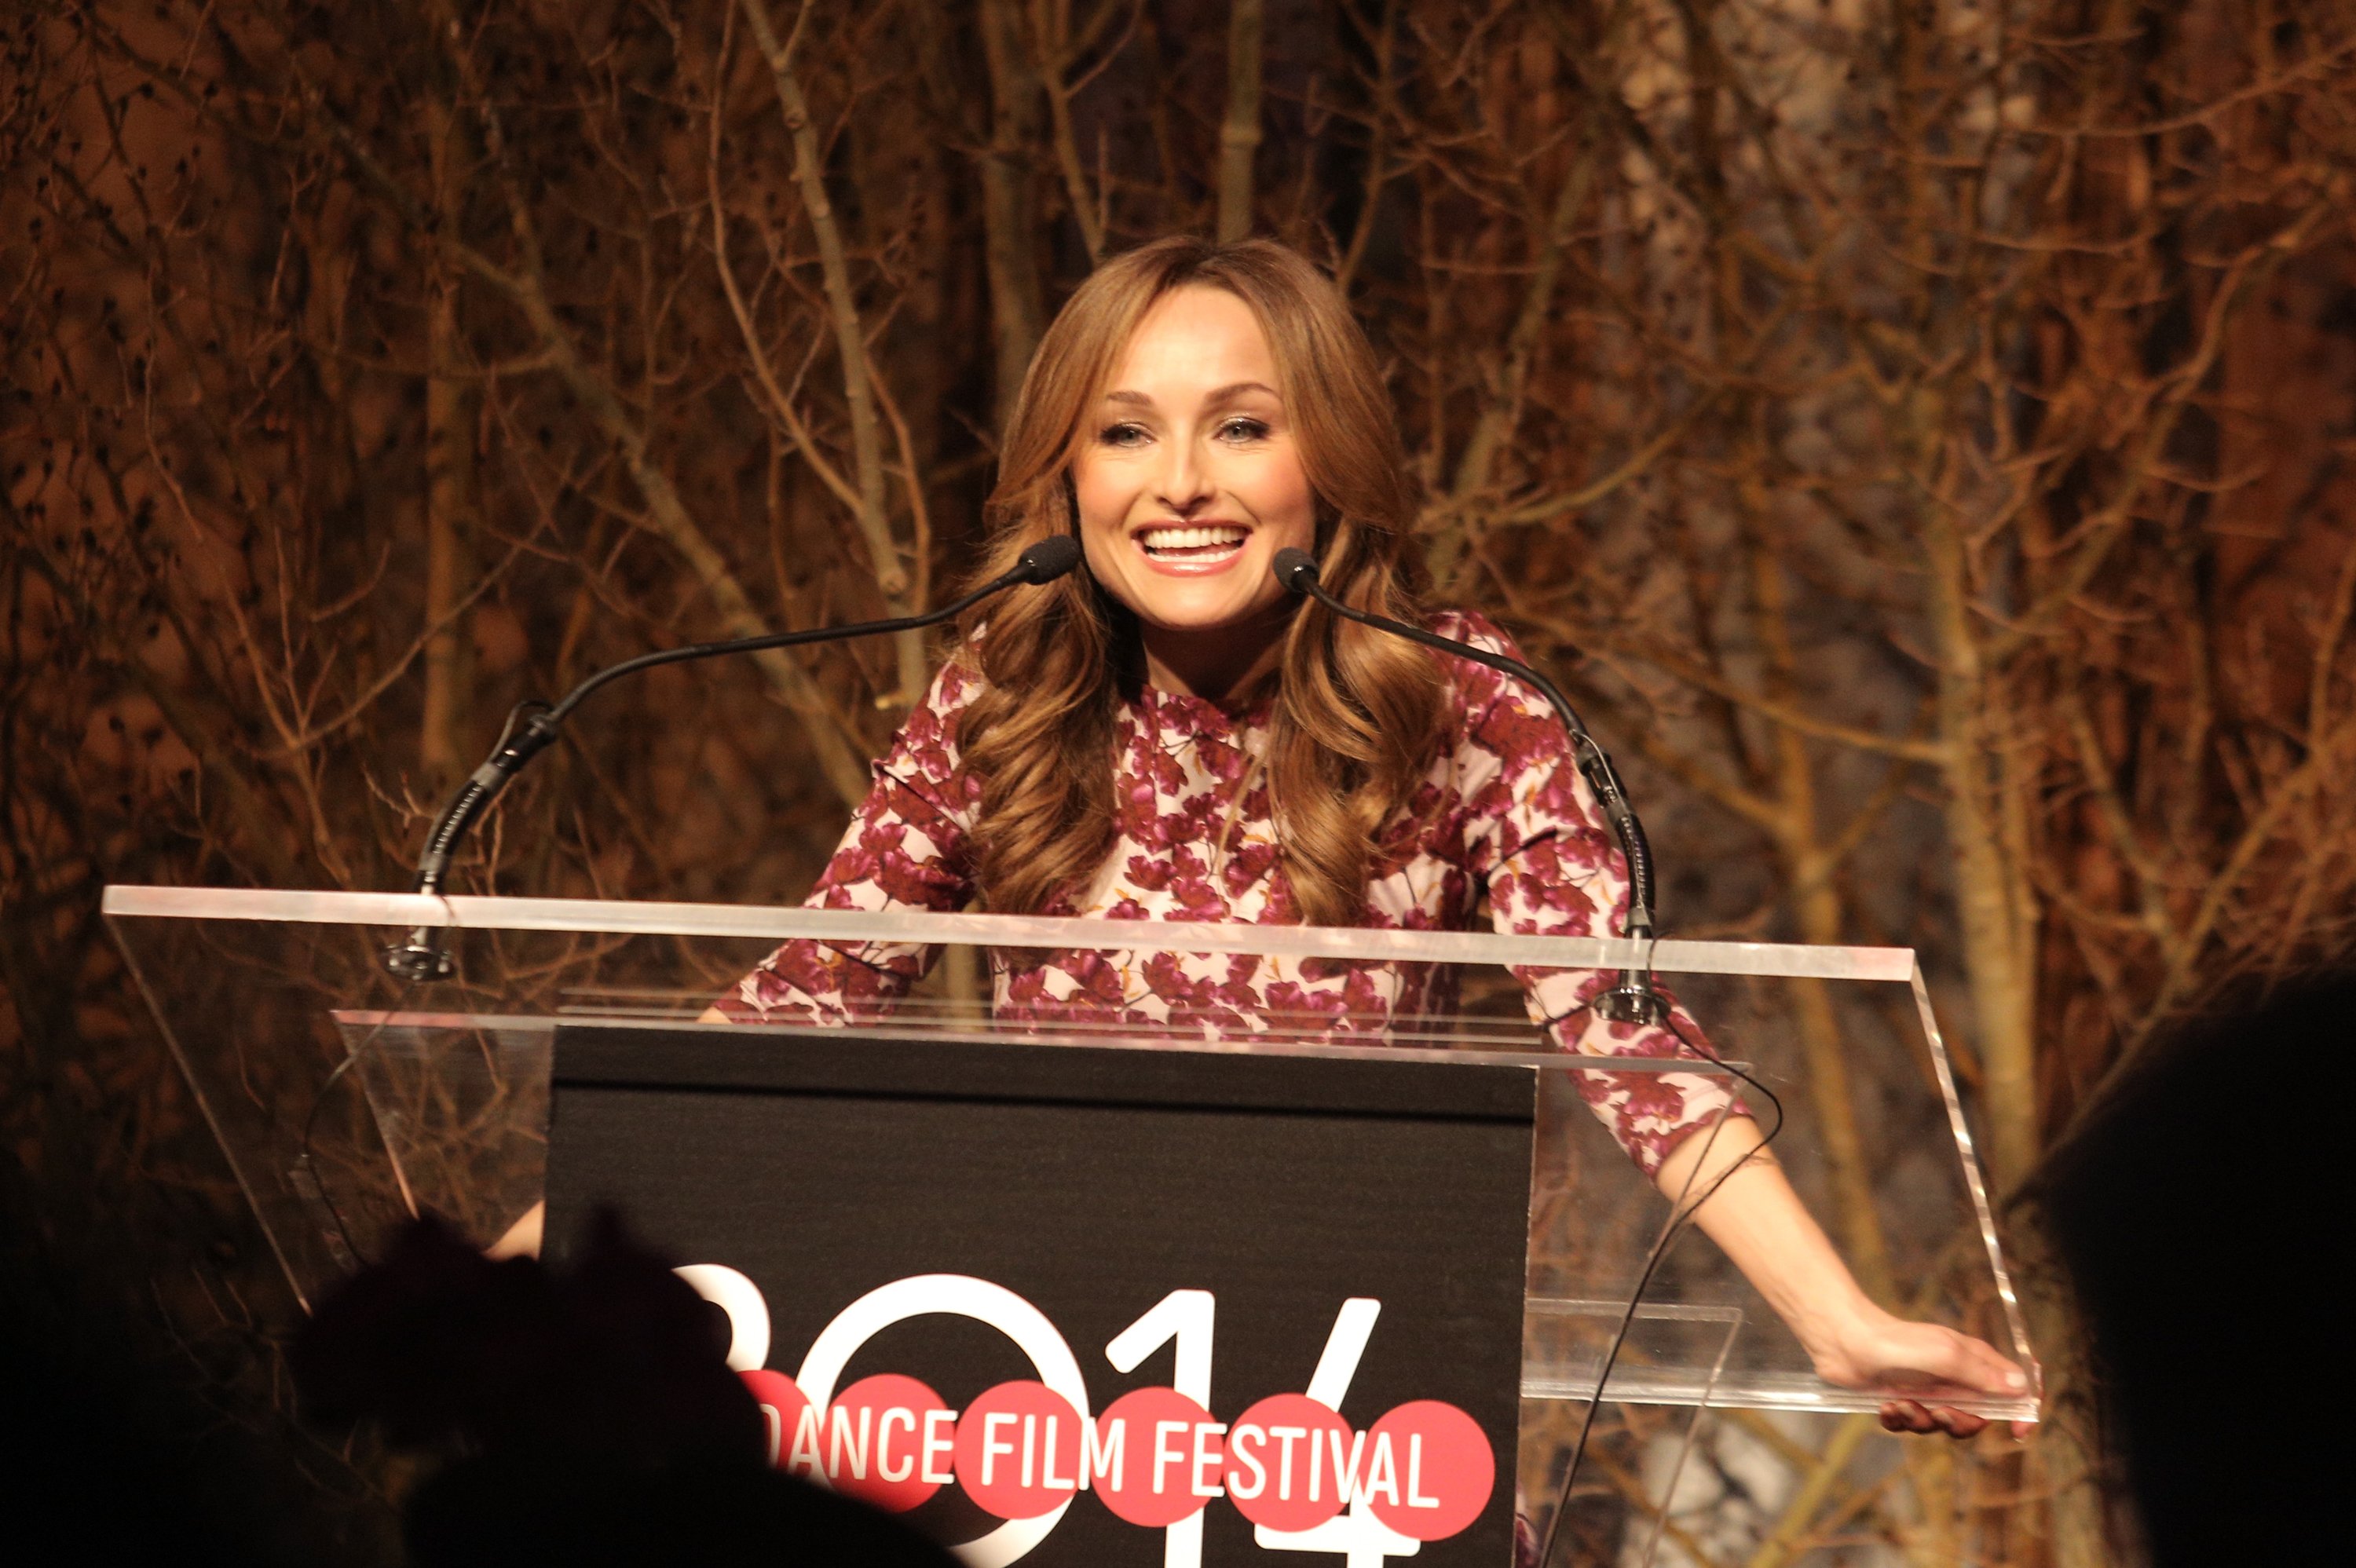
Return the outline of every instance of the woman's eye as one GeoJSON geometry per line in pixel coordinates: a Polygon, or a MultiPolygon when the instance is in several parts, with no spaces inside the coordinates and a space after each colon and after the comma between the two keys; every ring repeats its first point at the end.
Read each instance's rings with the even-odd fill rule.
{"type": "Polygon", "coordinates": [[[1263,439],[1269,434],[1269,426],[1261,421],[1239,417],[1226,421],[1221,427],[1221,434],[1229,441],[1247,442],[1263,439]]]}
{"type": "Polygon", "coordinates": [[[1125,421],[1107,427],[1099,432],[1098,441],[1103,444],[1116,446],[1133,446],[1141,443],[1146,438],[1146,432],[1141,426],[1125,421]]]}

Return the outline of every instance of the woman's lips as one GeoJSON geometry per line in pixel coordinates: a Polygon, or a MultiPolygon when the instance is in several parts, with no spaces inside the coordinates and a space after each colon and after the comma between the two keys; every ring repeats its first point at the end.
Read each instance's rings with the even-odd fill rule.
{"type": "Polygon", "coordinates": [[[1239,525],[1214,524],[1162,527],[1139,529],[1130,537],[1152,569],[1170,575],[1189,576],[1207,575],[1224,570],[1240,559],[1251,530],[1239,525]]]}

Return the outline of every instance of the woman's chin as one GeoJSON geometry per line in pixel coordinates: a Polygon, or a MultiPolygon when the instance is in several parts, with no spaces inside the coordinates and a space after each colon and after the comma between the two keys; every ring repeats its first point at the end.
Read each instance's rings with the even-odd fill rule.
{"type": "Polygon", "coordinates": [[[1262,635],[1269,628],[1271,600],[1224,594],[1220,595],[1154,595],[1150,602],[1133,606],[1141,623],[1153,633],[1189,639],[1221,635],[1237,636],[1262,635]]]}

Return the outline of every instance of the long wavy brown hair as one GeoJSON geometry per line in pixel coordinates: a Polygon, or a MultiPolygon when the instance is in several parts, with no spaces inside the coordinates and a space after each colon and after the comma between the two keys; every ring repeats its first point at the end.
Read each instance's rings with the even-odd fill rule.
{"type": "MultiPolygon", "coordinates": [[[[1077,531],[1071,471],[1086,421],[1142,316],[1162,295],[1187,284],[1224,288],[1249,306],[1269,343],[1306,475],[1319,501],[1316,545],[1323,583],[1351,606],[1420,623],[1424,567],[1412,530],[1416,497],[1390,405],[1371,347],[1332,283],[1307,260],[1276,242],[1254,240],[1223,245],[1173,236],[1108,260],[1076,291],[1043,337],[1012,413],[986,517],[993,538],[980,579],[1005,571],[1025,547],[1053,533],[1077,531]]],[[[1136,617],[1100,589],[1085,567],[1056,582],[1001,595],[962,624],[960,656],[984,683],[959,720],[962,766],[981,783],[974,876],[983,907],[1001,912],[1041,912],[1074,897],[1098,874],[1114,842],[1115,716],[1143,677],[1136,617]]],[[[1386,833],[1412,796],[1441,731],[1443,683],[1430,654],[1303,602],[1284,632],[1264,763],[1277,821],[1281,868],[1301,919],[1314,924],[1357,924],[1386,833]]]]}

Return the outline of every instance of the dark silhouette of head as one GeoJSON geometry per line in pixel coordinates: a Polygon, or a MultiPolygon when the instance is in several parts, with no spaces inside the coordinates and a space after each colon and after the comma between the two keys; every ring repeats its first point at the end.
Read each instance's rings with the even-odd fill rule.
{"type": "Polygon", "coordinates": [[[2317,1439],[2311,1423],[2333,1415],[2326,1390],[2350,1315],[2329,1264],[2349,1233],[2347,1109],[2356,1077],[2356,975],[2344,974],[2235,997],[2152,1049],[2051,1161],[2044,1203],[2087,1322],[2109,1437],[2122,1457],[2156,1567],[2344,1563],[2350,1559],[2339,1507],[2345,1442],[2317,1439]]]}
{"type": "Polygon", "coordinates": [[[292,1348],[291,1360],[308,1414],[321,1423],[378,1422],[394,1445],[441,1451],[446,1460],[404,1503],[404,1537],[417,1568],[467,1568],[537,1561],[597,1565],[671,1563],[950,1568],[952,1557],[890,1517],[768,1467],[766,1426],[751,1393],[725,1363],[725,1318],[605,1212],[562,1274],[531,1259],[489,1260],[446,1225],[427,1218],[403,1231],[385,1256],[330,1296],[292,1348]]]}

